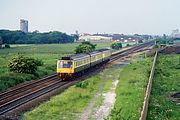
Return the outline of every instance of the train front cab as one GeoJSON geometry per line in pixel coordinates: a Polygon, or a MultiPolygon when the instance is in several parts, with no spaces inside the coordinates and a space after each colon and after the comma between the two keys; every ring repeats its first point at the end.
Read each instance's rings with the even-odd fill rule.
{"type": "Polygon", "coordinates": [[[74,74],[74,64],[73,60],[59,60],[57,63],[57,73],[60,77],[62,80],[63,78],[63,80],[73,76],[74,74]]]}

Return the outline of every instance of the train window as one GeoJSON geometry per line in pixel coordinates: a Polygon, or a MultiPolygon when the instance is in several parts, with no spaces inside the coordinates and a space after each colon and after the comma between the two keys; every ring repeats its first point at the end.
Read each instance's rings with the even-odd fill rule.
{"type": "Polygon", "coordinates": [[[72,62],[66,61],[61,61],[59,67],[62,68],[72,68],[72,62]]]}

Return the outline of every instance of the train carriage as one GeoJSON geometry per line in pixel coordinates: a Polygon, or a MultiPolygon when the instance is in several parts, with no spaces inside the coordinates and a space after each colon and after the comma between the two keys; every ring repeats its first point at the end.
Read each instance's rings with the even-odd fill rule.
{"type": "Polygon", "coordinates": [[[58,60],[57,65],[57,72],[59,76],[63,79],[65,79],[72,76],[76,75],[76,74],[81,72],[89,68],[105,62],[108,62],[110,58],[111,54],[111,51],[108,49],[100,49],[102,50],[98,50],[93,52],[81,54],[73,55],[75,56],[66,57],[62,57],[62,59],[60,60],[58,60]]]}
{"type": "Polygon", "coordinates": [[[94,51],[94,52],[89,53],[91,61],[91,67],[96,65],[102,63],[103,59],[103,55],[102,52],[98,51],[94,51]]]}
{"type": "Polygon", "coordinates": [[[103,62],[108,62],[110,59],[111,54],[112,54],[110,49],[101,49],[98,51],[102,52],[103,60],[103,62]]]}
{"type": "Polygon", "coordinates": [[[79,72],[88,68],[90,68],[90,55],[86,54],[79,54],[81,55],[77,55],[71,58],[74,60],[74,69],[75,73],[79,72]]]}

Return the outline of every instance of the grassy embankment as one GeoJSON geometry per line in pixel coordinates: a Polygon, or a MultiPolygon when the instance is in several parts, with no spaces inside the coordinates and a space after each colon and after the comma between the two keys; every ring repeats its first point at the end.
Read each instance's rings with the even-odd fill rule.
{"type": "MultiPolygon", "coordinates": [[[[24,118],[26,120],[58,120],[62,119],[67,120],[73,120],[79,118],[84,110],[92,99],[95,94],[99,91],[99,88],[103,86],[103,88],[101,92],[106,92],[111,88],[112,82],[119,71],[118,67],[120,66],[116,65],[115,65],[92,77],[83,82],[77,84],[71,87],[66,90],[61,94],[54,97],[49,101],[41,105],[33,110],[29,112],[25,113],[24,118]]],[[[102,101],[102,97],[100,96],[98,99],[96,106],[96,107],[100,105],[102,101]]]]}
{"type": "Polygon", "coordinates": [[[116,91],[116,100],[114,108],[112,111],[110,116],[109,119],[114,120],[138,120],[140,116],[140,114],[143,104],[145,94],[149,76],[152,62],[153,61],[152,58],[146,58],[144,59],[139,61],[135,61],[125,67],[121,73],[116,91]]]}
{"type": "Polygon", "coordinates": [[[62,56],[65,55],[69,54],[73,54],[75,47],[79,44],[52,44],[50,45],[12,45],[12,47],[8,49],[1,49],[0,52],[0,90],[3,90],[7,88],[23,82],[29,80],[38,78],[45,75],[50,74],[54,72],[56,67],[56,60],[62,56]],[[19,54],[31,57],[42,60],[44,63],[44,65],[40,67],[39,68],[36,75],[24,74],[12,73],[8,71],[8,67],[7,66],[9,62],[9,61],[13,56],[17,55],[19,54]]]}
{"type": "MultiPolygon", "coordinates": [[[[39,78],[45,75],[51,74],[51,73],[55,72],[56,66],[56,61],[63,56],[74,54],[74,52],[75,48],[81,43],[74,43],[72,44],[40,44],[38,45],[34,44],[28,45],[30,44],[15,45],[11,45],[11,48],[7,49],[0,49],[0,91],[8,88],[23,82],[26,81],[39,78]],[[12,73],[8,71],[8,67],[7,66],[9,62],[9,61],[13,56],[17,55],[20,54],[38,59],[42,60],[44,63],[44,65],[40,67],[39,68],[36,75],[24,74],[12,73]]],[[[97,49],[108,47],[110,47],[111,43],[105,42],[107,43],[94,43],[97,44],[97,49]]],[[[125,45],[126,44],[122,45],[125,46],[125,45]]]]}
{"type": "Polygon", "coordinates": [[[180,92],[180,55],[159,55],[156,66],[154,79],[153,80],[152,92],[150,97],[150,101],[148,115],[148,120],[180,120],[180,104],[178,104],[179,99],[174,99],[170,96],[173,94],[177,92],[180,92]]]}

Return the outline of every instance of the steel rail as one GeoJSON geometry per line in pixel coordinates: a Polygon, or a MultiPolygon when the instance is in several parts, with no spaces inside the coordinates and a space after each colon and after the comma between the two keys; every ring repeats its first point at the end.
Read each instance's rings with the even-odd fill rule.
{"type": "MultiPolygon", "coordinates": [[[[2,96],[8,94],[8,92],[13,92],[17,90],[18,91],[23,91],[20,89],[26,88],[28,85],[28,91],[32,86],[30,85],[36,84],[36,85],[41,83],[42,81],[45,82],[43,86],[42,84],[42,87],[38,87],[35,89],[31,89],[33,90],[29,92],[21,95],[21,96],[14,97],[13,99],[9,99],[9,101],[7,101],[1,102],[4,104],[0,104],[0,115],[2,115],[14,109],[15,109],[20,106],[37,98],[50,92],[60,87],[62,87],[66,84],[69,84],[73,81],[57,81],[50,83],[52,84],[47,84],[51,81],[47,82],[44,81],[48,81],[50,79],[57,79],[59,78],[54,78],[58,76],[56,75],[53,74],[53,75],[41,79],[36,82],[37,81],[27,84],[29,83],[21,85],[23,86],[18,86],[18,87],[11,90],[11,89],[0,94],[0,96],[2,96]]],[[[119,59],[119,57],[125,56],[132,53],[132,52],[145,47],[150,44],[152,43],[150,42],[148,43],[147,43],[133,47],[123,51],[117,53],[112,55],[110,62],[114,61],[118,59],[119,59]]],[[[16,95],[7,95],[10,97],[14,96],[16,95]]],[[[3,98],[7,98],[9,97],[5,97],[3,98]]],[[[89,74],[84,74],[87,75],[89,74]]]]}

